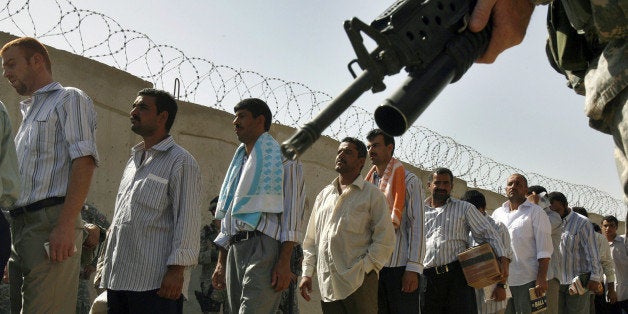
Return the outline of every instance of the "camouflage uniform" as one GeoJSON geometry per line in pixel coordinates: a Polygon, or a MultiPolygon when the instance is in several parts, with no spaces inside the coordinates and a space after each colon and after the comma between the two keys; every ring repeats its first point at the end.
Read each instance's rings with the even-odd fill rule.
{"type": "Polygon", "coordinates": [[[223,308],[223,313],[228,313],[228,309],[225,307],[226,303],[226,290],[214,290],[211,280],[212,280],[212,275],[217,263],[218,257],[218,249],[212,240],[215,239],[219,232],[219,227],[216,227],[214,224],[204,225],[200,239],[201,243],[198,264],[202,266],[201,278],[200,279],[201,291],[195,291],[195,295],[204,314],[220,313],[221,304],[223,308]]]}
{"type": "MultiPolygon", "coordinates": [[[[628,99],[626,88],[628,84],[628,76],[626,38],[628,31],[625,14],[628,10],[628,3],[624,0],[561,0],[567,14],[570,24],[580,33],[584,33],[587,38],[595,38],[603,47],[601,54],[593,60],[589,60],[585,78],[584,77],[585,112],[590,121],[590,126],[595,129],[612,135],[616,146],[615,155],[617,166],[624,192],[624,201],[628,203],[628,110],[626,106],[628,99]]],[[[536,4],[546,4],[553,0],[531,0],[536,4]]]]}
{"type": "Polygon", "coordinates": [[[81,259],[81,273],[79,277],[79,283],[76,312],[78,314],[88,314],[92,304],[92,299],[90,295],[90,278],[92,273],[96,266],[99,251],[104,249],[103,242],[105,238],[105,234],[110,224],[106,217],[93,206],[89,205],[85,205],[81,213],[84,224],[90,223],[98,226],[101,230],[99,241],[99,243],[94,250],[89,250],[83,249],[81,259]],[[93,267],[92,271],[86,271],[89,267],[93,267]]]}
{"type": "MultiPolygon", "coordinates": [[[[283,291],[278,313],[285,314],[299,314],[298,299],[298,280],[296,280],[291,282],[289,288],[283,291]]],[[[292,254],[290,262],[291,272],[298,276],[301,276],[302,272],[303,251],[301,245],[295,245],[292,254]]]]}
{"type": "Polygon", "coordinates": [[[0,282],[0,314],[10,314],[10,301],[9,284],[0,282]]]}

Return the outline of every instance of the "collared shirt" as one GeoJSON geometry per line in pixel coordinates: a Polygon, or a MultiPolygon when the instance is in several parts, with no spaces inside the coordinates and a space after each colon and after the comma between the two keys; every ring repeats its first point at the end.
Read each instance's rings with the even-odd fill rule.
{"type": "Polygon", "coordinates": [[[507,226],[511,237],[511,245],[513,252],[513,258],[510,264],[509,271],[508,284],[512,286],[520,286],[530,282],[536,280],[538,271],[538,259],[547,258],[551,257],[553,250],[551,235],[551,226],[547,215],[540,206],[533,204],[527,200],[514,211],[510,211],[510,202],[508,201],[494,211],[492,215],[493,219],[497,222],[501,222],[507,226]]]}
{"type": "MultiPolygon", "coordinates": [[[[405,201],[405,206],[399,228],[395,229],[395,247],[389,262],[385,264],[385,267],[400,267],[405,266],[407,271],[422,273],[423,269],[423,259],[425,254],[423,226],[424,226],[423,207],[422,199],[424,199],[421,180],[414,174],[405,169],[405,182],[406,186],[405,201]]],[[[375,186],[379,186],[380,176],[375,172],[373,177],[375,186]]]]}
{"type": "Polygon", "coordinates": [[[564,219],[565,223],[564,231],[561,238],[560,249],[563,256],[562,262],[563,272],[559,278],[561,285],[570,284],[575,277],[583,273],[591,273],[590,279],[600,282],[602,281],[602,270],[600,262],[600,258],[596,247],[595,238],[593,227],[587,218],[575,212],[571,211],[564,219]]]}
{"type": "Polygon", "coordinates": [[[616,235],[615,239],[609,243],[611,250],[611,255],[613,259],[615,270],[616,278],[615,285],[617,296],[618,301],[628,300],[628,244],[626,241],[626,236],[616,235]]]}
{"type": "MultiPolygon", "coordinates": [[[[146,151],[142,142],[132,149],[132,155],[125,168],[118,192],[113,222],[110,227],[101,287],[114,290],[145,291],[159,288],[169,265],[191,266],[197,264],[200,245],[199,241],[201,219],[200,198],[202,186],[199,167],[195,159],[169,136],[146,151]]],[[[190,267],[185,270],[184,295],[187,295],[190,267]]]]}
{"type": "Polygon", "coordinates": [[[469,247],[469,232],[478,244],[487,242],[491,244],[497,256],[505,256],[505,251],[502,244],[494,224],[490,223],[489,220],[470,203],[449,197],[444,206],[435,208],[430,206],[431,197],[425,200],[425,221],[426,251],[424,262],[425,268],[444,265],[452,262],[458,259],[457,255],[465,250],[469,247]]]}
{"type": "Polygon", "coordinates": [[[0,102],[0,208],[7,208],[11,207],[20,195],[20,179],[18,171],[18,166],[15,146],[11,135],[12,133],[11,123],[7,111],[2,102],[0,102]]]}
{"type": "Polygon", "coordinates": [[[605,236],[600,233],[595,232],[596,247],[598,251],[602,268],[606,283],[615,282],[615,272],[613,260],[611,255],[610,246],[605,236]]]}
{"type": "MultiPolygon", "coordinates": [[[[306,197],[302,165],[301,161],[284,159],[283,161],[284,179],[284,211],[282,214],[266,213],[262,213],[259,224],[256,229],[269,236],[281,242],[289,241],[294,242],[299,242],[302,237],[303,221],[303,216],[305,212],[306,202],[306,197]]],[[[240,231],[250,231],[254,230],[244,223],[232,218],[230,210],[221,222],[221,231],[214,241],[218,245],[228,249],[230,237],[240,231]]]]}
{"type": "Polygon", "coordinates": [[[551,235],[553,250],[550,261],[547,274],[547,280],[555,278],[559,280],[560,275],[562,272],[562,255],[559,248],[560,243],[562,234],[564,229],[564,222],[560,215],[548,207],[543,209],[548,216],[551,228],[551,235]]]}
{"type": "Polygon", "coordinates": [[[75,88],[69,87],[65,88],[56,81],[36,91],[32,97],[20,103],[23,120],[15,138],[15,143],[21,176],[22,192],[15,206],[24,206],[46,198],[57,196],[65,196],[70,174],[71,161],[79,157],[92,156],[98,165],[98,155],[95,142],[96,114],[91,99],[83,92],[75,88]]]}
{"type": "Polygon", "coordinates": [[[385,196],[377,187],[358,176],[340,195],[338,178],[324,188],[317,196],[308,225],[303,245],[304,256],[303,265],[303,275],[311,277],[316,269],[322,301],[328,302],[345,299],[361,286],[365,275],[371,271],[379,271],[390,258],[395,242],[394,230],[389,213],[390,211],[385,196]]]}

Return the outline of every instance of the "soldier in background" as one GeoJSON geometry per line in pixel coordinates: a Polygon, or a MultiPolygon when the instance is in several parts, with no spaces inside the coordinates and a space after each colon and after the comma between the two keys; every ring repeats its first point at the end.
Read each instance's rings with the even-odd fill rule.
{"type": "Polygon", "coordinates": [[[83,248],[81,258],[81,270],[79,276],[79,282],[76,312],[78,314],[89,314],[92,303],[92,298],[90,292],[90,279],[95,271],[99,255],[104,248],[102,245],[105,239],[106,233],[110,223],[107,219],[95,206],[86,204],[81,212],[81,214],[84,224],[84,237],[83,248]]]}
{"type": "Polygon", "coordinates": [[[213,242],[220,230],[220,220],[213,219],[218,201],[217,195],[210,203],[209,211],[212,213],[212,222],[204,226],[201,232],[200,243],[200,249],[198,263],[202,268],[200,280],[201,291],[196,290],[195,295],[203,313],[208,314],[220,313],[221,306],[224,314],[229,313],[226,304],[226,289],[218,290],[213,287],[211,281],[213,272],[215,268],[218,258],[218,248],[213,242]]]}

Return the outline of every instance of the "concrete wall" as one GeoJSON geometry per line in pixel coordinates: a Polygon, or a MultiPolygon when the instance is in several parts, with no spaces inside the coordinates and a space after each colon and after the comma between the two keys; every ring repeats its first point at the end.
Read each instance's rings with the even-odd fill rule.
{"type": "MultiPolygon", "coordinates": [[[[94,102],[98,116],[97,144],[100,155],[100,164],[96,172],[87,201],[95,206],[111,220],[118,186],[124,166],[129,157],[131,147],[141,140],[131,131],[128,115],[137,91],[145,87],[151,87],[150,83],[107,65],[60,50],[49,48],[53,66],[53,77],[63,85],[78,87],[86,92],[94,102]]],[[[232,126],[233,114],[190,103],[180,102],[178,115],[171,132],[176,141],[192,153],[200,164],[203,178],[203,208],[208,208],[209,201],[218,193],[226,169],[239,142],[234,134],[232,126]]],[[[339,142],[323,136],[302,157],[305,172],[307,193],[311,206],[318,192],[336,176],[332,166],[339,142]]],[[[8,109],[15,131],[21,120],[18,103],[22,98],[17,95],[6,79],[0,79],[0,99],[8,109]]],[[[271,134],[280,141],[287,139],[293,132],[293,128],[280,125],[272,125],[271,134]]],[[[503,196],[490,191],[482,191],[487,196],[488,208],[497,208],[505,200],[503,196]]],[[[424,190],[429,179],[430,173],[406,164],[409,170],[417,174],[423,182],[424,190]]],[[[452,195],[459,196],[467,190],[467,183],[456,178],[452,195]]],[[[0,32],[0,43],[4,43],[16,37],[0,32]]],[[[198,311],[197,302],[185,302],[191,313],[198,311]]],[[[198,283],[193,281],[191,290],[198,289],[198,283]]],[[[204,210],[204,219],[208,221],[209,215],[204,210]]]]}

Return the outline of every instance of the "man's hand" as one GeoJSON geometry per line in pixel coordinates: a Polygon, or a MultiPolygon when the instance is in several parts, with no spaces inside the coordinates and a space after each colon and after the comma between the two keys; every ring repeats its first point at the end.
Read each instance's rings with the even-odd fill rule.
{"type": "Polygon", "coordinates": [[[183,285],[184,277],[183,273],[184,273],[185,266],[173,265],[169,265],[166,273],[162,281],[160,289],[157,291],[157,295],[160,297],[173,300],[177,300],[181,297],[183,285]]]}
{"type": "Polygon", "coordinates": [[[537,277],[535,289],[535,293],[537,297],[540,297],[547,291],[548,287],[548,283],[546,278],[539,278],[537,277]]]}
{"type": "Polygon", "coordinates": [[[76,249],[74,241],[75,239],[75,235],[74,222],[71,223],[57,224],[52,231],[49,237],[49,252],[51,261],[56,262],[62,262],[70,257],[75,253],[76,249]]]}
{"type": "Polygon", "coordinates": [[[492,295],[492,299],[496,301],[502,301],[506,299],[506,292],[505,287],[501,286],[496,286],[493,291],[492,295]]]}
{"type": "Polygon", "coordinates": [[[603,293],[603,287],[601,283],[597,281],[591,280],[589,280],[587,284],[587,289],[598,295],[603,293]]]}
{"type": "Polygon", "coordinates": [[[212,284],[214,288],[218,290],[222,290],[226,289],[226,283],[225,268],[223,264],[219,260],[214,271],[212,275],[212,284]]]}
{"type": "Polygon", "coordinates": [[[87,232],[87,237],[83,242],[83,246],[85,249],[92,250],[98,245],[100,237],[100,231],[99,227],[93,224],[89,223],[85,224],[84,228],[87,232]]]}
{"type": "Polygon", "coordinates": [[[288,288],[291,282],[296,276],[291,271],[289,261],[285,261],[281,259],[279,259],[273,268],[271,274],[271,284],[276,292],[280,292],[288,288]]]}
{"type": "Polygon", "coordinates": [[[419,285],[419,274],[415,272],[411,271],[405,271],[402,277],[402,287],[401,291],[406,293],[410,293],[415,291],[418,289],[419,285]]]}
{"type": "Polygon", "coordinates": [[[312,291],[312,278],[307,276],[303,276],[299,285],[300,292],[302,296],[306,301],[310,301],[311,299],[310,294],[312,291]]]}
{"type": "Polygon", "coordinates": [[[493,63],[501,52],[522,42],[526,32],[534,7],[528,0],[478,0],[476,5],[472,13],[469,27],[471,31],[478,32],[484,29],[492,16],[491,22],[493,26],[491,39],[486,51],[476,62],[481,63],[493,63]]]}
{"type": "Polygon", "coordinates": [[[612,304],[615,304],[617,301],[617,294],[615,290],[613,289],[609,289],[607,292],[607,301],[612,304]]]}

